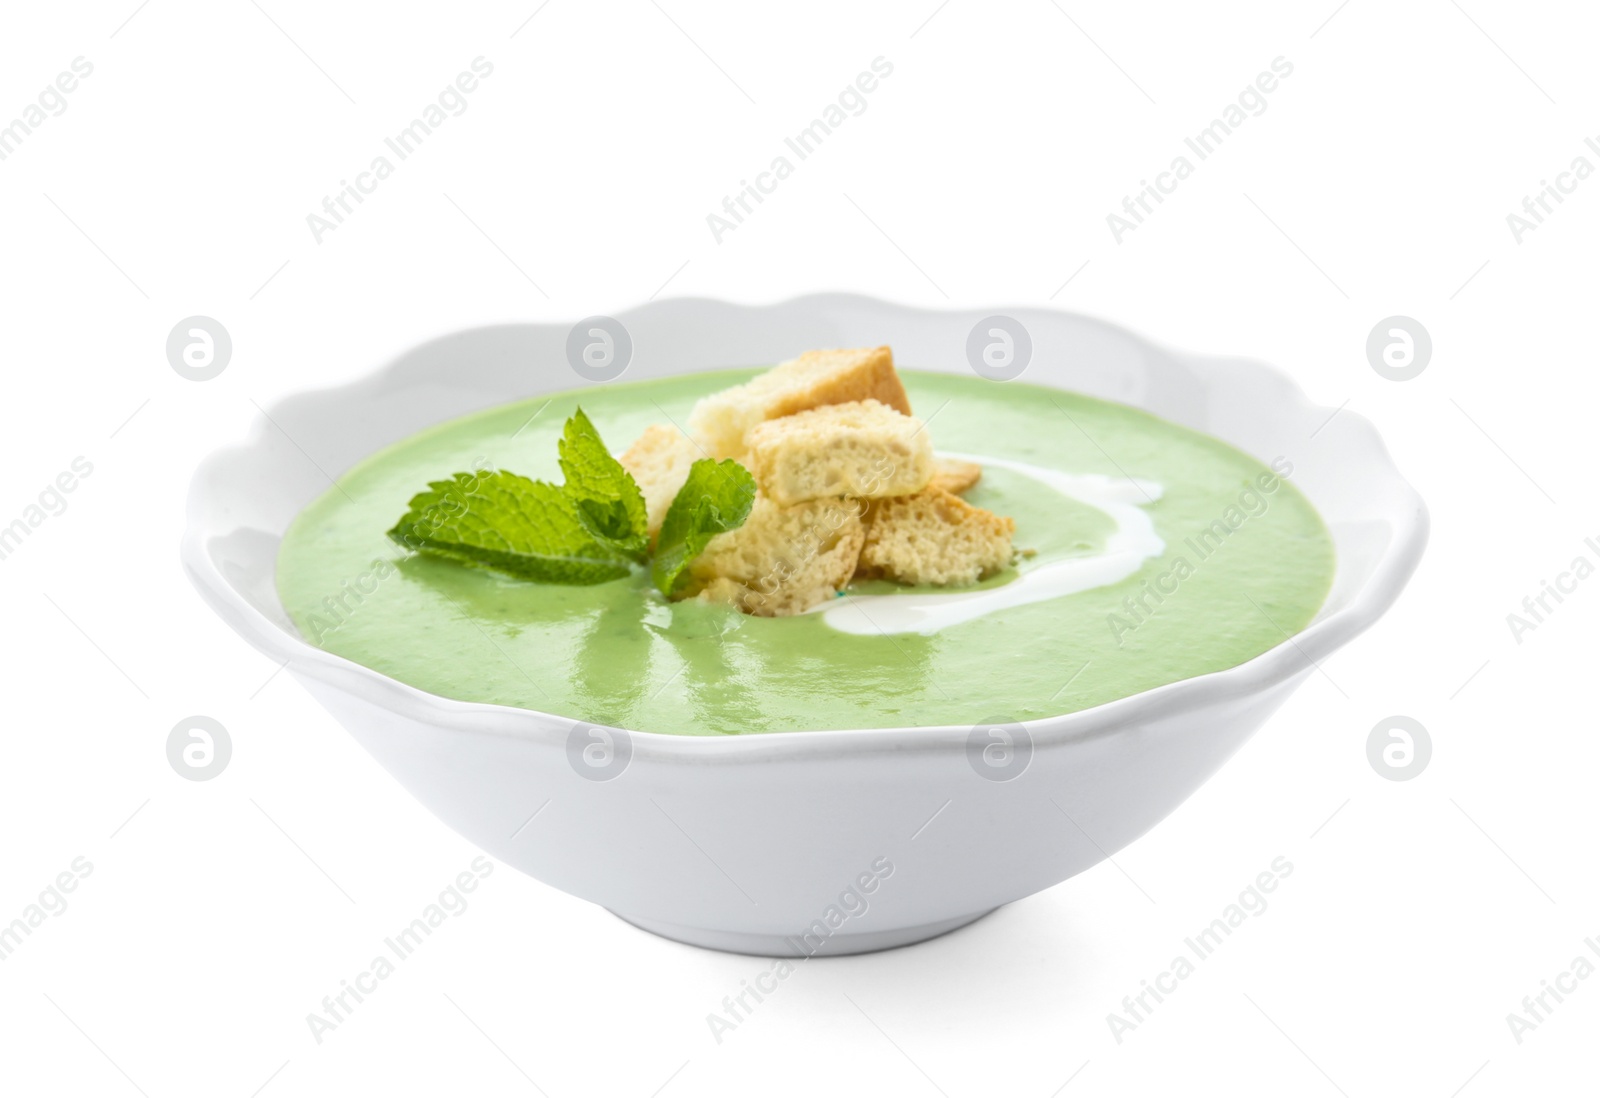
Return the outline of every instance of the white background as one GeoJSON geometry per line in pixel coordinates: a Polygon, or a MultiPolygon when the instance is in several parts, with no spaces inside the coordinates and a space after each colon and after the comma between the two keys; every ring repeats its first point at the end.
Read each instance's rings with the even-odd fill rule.
{"type": "Polygon", "coordinates": [[[16,115],[79,55],[95,70],[0,166],[0,292],[6,384],[0,525],[17,517],[77,455],[95,470],[0,569],[7,736],[0,776],[0,922],[16,916],[79,855],[94,871],[0,969],[0,1090],[21,1094],[795,1094],[1102,1095],[1140,1093],[1498,1095],[1593,1093],[1600,978],[1591,978],[1518,1044],[1506,1018],[1600,937],[1593,676],[1600,579],[1586,583],[1518,645],[1505,618],[1600,535],[1593,485],[1595,247],[1600,180],[1588,180],[1519,244],[1505,217],[1600,135],[1594,13],[1577,4],[1460,1],[1092,5],[1079,0],[773,5],[644,0],[327,5],[298,0],[7,5],[0,31],[0,122],[16,115]],[[1151,834],[1108,863],[940,941],[885,954],[809,964],[718,1045],[705,1017],[766,964],[655,939],[501,865],[461,914],[319,1046],[304,1021],[476,855],[410,799],[299,688],[213,618],[178,572],[176,548],[188,475],[201,454],[243,434],[280,395],[358,377],[422,339],[466,325],[611,313],[661,293],[766,301],[830,288],[937,306],[1053,305],[1107,318],[1182,350],[1248,354],[1283,366],[1321,403],[1374,419],[1433,511],[1433,540],[1417,578],[1387,619],[1325,665],[1218,777],[1151,834]],[[1270,904],[1119,1045],[1105,1021],[1278,855],[1295,865],[1270,904]],[[495,70],[455,116],[320,245],[304,220],[480,54],[495,70]],[[717,243],[704,219],[880,55],[894,74],[744,225],[717,243]],[[1280,55],[1294,74],[1144,225],[1117,243],[1105,218],[1280,55]],[[167,366],[166,333],[190,314],[216,316],[233,334],[234,359],[217,380],[193,384],[167,366]],[[1381,379],[1364,357],[1368,330],[1390,314],[1413,315],[1433,333],[1433,362],[1412,382],[1381,379]],[[196,712],[225,723],[236,753],[220,778],[189,783],[166,763],[167,730],[196,712]],[[1414,716],[1432,732],[1433,762],[1411,782],[1385,781],[1366,761],[1367,733],[1391,713],[1414,716]]]}

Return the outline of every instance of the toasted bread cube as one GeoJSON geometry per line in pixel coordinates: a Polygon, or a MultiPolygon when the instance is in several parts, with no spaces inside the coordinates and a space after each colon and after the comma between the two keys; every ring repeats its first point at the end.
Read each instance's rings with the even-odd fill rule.
{"type": "Polygon", "coordinates": [[[821,498],[846,497],[866,499],[916,494],[926,487],[933,472],[933,445],[921,422],[874,400],[824,406],[757,424],[746,436],[747,454],[745,462],[765,495],[783,507],[821,498]]]}
{"type": "Polygon", "coordinates": [[[982,477],[982,467],[978,464],[945,457],[935,456],[933,473],[928,486],[953,494],[960,495],[976,485],[982,477]]]}
{"type": "Polygon", "coordinates": [[[907,584],[970,585],[1010,564],[1015,522],[969,504],[957,496],[938,488],[930,488],[917,495],[871,502],[865,517],[865,536],[857,574],[869,578],[884,578],[907,584]]]}
{"type": "Polygon", "coordinates": [[[668,508],[687,479],[693,462],[704,455],[677,427],[668,425],[652,425],[619,457],[619,461],[635,479],[644,495],[648,517],[648,531],[652,540],[657,535],[668,508]]]}
{"type": "Polygon", "coordinates": [[[885,346],[865,349],[811,351],[779,365],[744,384],[702,398],[693,409],[688,420],[688,433],[716,459],[743,457],[747,432],[760,422],[826,405],[874,399],[908,416],[911,406],[893,364],[891,350],[885,346]]]}
{"type": "Polygon", "coordinates": [[[859,505],[849,500],[817,500],[785,508],[759,494],[744,525],[712,539],[705,551],[690,564],[684,595],[729,604],[749,614],[770,617],[798,614],[833,597],[852,578],[864,537],[859,505]]]}

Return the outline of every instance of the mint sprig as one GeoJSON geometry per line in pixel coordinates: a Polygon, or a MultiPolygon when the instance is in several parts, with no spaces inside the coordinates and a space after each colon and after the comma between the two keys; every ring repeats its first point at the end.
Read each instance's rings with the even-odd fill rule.
{"type": "MultiPolygon", "coordinates": [[[[591,421],[579,408],[566,423],[559,445],[559,463],[566,481],[558,486],[502,470],[454,473],[449,479],[429,482],[428,490],[417,494],[388,536],[407,549],[535,582],[585,586],[623,578],[648,559],[649,541],[647,511],[643,494],[627,469],[611,455],[591,421]]],[[[663,520],[651,574],[657,586],[669,596],[683,570],[716,534],[738,528],[747,518],[755,496],[754,478],[735,461],[697,460],[663,520]]]]}
{"type": "Polygon", "coordinates": [[[670,596],[681,573],[716,535],[736,529],[745,522],[755,501],[756,487],[753,477],[742,465],[730,459],[717,462],[707,458],[693,462],[686,481],[675,497],[665,516],[657,538],[656,552],[652,565],[652,578],[662,592],[670,596]]]}

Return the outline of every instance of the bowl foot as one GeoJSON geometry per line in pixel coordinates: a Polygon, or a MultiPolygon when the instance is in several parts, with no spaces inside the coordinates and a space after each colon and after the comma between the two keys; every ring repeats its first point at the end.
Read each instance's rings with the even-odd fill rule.
{"type": "Polygon", "coordinates": [[[839,931],[826,938],[750,933],[691,927],[654,920],[630,917],[614,911],[614,915],[633,926],[671,940],[708,949],[766,957],[805,958],[811,956],[839,956],[879,951],[919,943],[948,933],[974,922],[997,909],[916,926],[859,932],[839,931]]]}

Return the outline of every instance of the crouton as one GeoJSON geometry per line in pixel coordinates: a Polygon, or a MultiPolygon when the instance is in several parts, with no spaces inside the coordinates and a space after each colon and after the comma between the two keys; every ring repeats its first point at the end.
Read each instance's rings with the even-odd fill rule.
{"type": "Polygon", "coordinates": [[[921,422],[872,399],[820,407],[759,423],[746,434],[747,464],[764,494],[782,507],[821,498],[844,497],[867,499],[918,494],[927,485],[933,470],[933,445],[921,422]]]}
{"type": "Polygon", "coordinates": [[[651,425],[618,459],[638,484],[645,498],[648,517],[648,531],[652,540],[657,535],[668,508],[687,479],[692,463],[703,455],[690,439],[673,425],[651,425]]]}
{"type": "Polygon", "coordinates": [[[702,398],[693,408],[688,421],[688,433],[716,459],[743,457],[747,432],[758,423],[825,405],[874,399],[908,416],[912,411],[903,386],[895,371],[889,347],[863,349],[810,351],[779,365],[744,384],[702,398]]]}
{"type": "Polygon", "coordinates": [[[982,468],[979,464],[936,456],[934,460],[933,474],[928,485],[956,495],[962,494],[977,484],[982,474],[982,468]]]}
{"type": "Polygon", "coordinates": [[[884,578],[907,584],[970,585],[1010,564],[1015,522],[971,505],[950,492],[931,487],[918,495],[874,501],[867,506],[864,540],[857,573],[865,578],[884,578]]]}
{"type": "Polygon", "coordinates": [[[834,596],[853,576],[864,538],[859,505],[848,500],[817,500],[785,508],[759,494],[745,523],[733,531],[716,536],[688,568],[689,581],[681,595],[732,605],[749,614],[770,617],[798,614],[834,596]]]}

